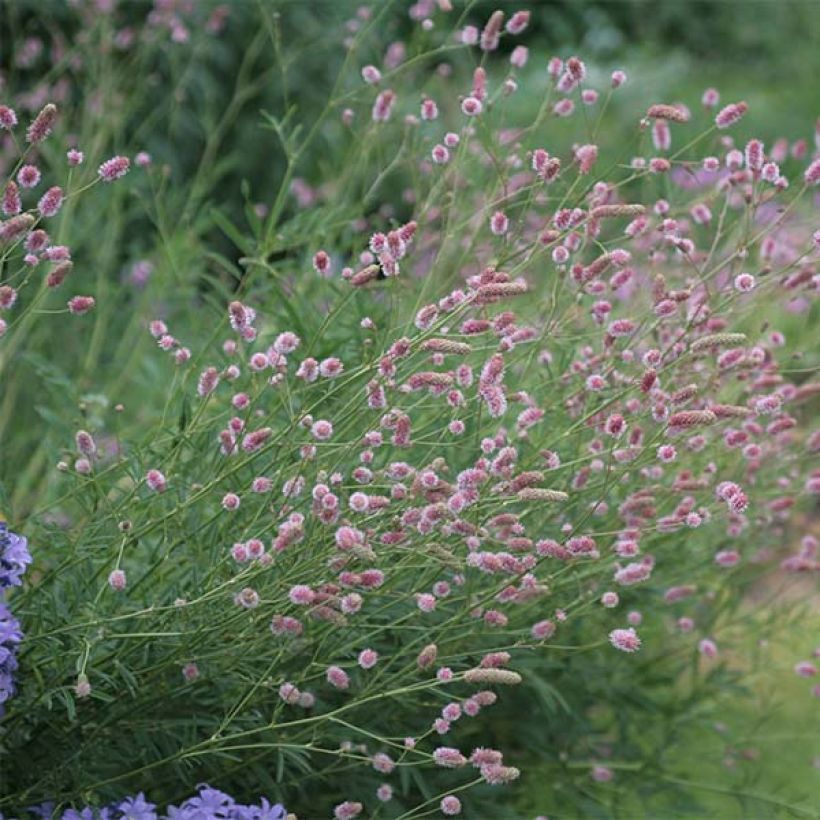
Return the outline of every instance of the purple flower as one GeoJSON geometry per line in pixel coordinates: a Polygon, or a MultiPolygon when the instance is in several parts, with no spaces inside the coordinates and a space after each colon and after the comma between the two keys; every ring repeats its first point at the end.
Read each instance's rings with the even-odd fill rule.
{"type": "Polygon", "coordinates": [[[116,808],[121,812],[120,820],[157,820],[158,815],[155,813],[156,806],[146,801],[143,793],[141,792],[135,797],[131,798],[127,798],[120,803],[116,808]]]}
{"type": "Polygon", "coordinates": [[[9,532],[6,522],[0,517],[0,590],[10,586],[18,586],[22,583],[21,579],[28,565],[33,561],[27,546],[27,539],[14,533],[9,532]]]}
{"type": "Polygon", "coordinates": [[[169,816],[177,820],[219,820],[233,816],[231,812],[235,801],[228,795],[216,789],[213,789],[206,784],[198,784],[199,795],[186,800],[179,809],[169,806],[169,816]]]}

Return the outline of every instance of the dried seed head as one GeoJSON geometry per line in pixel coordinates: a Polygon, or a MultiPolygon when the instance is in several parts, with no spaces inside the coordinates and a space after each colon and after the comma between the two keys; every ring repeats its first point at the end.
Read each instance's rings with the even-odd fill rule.
{"type": "Polygon", "coordinates": [[[522,683],[522,678],[520,674],[511,670],[479,667],[466,671],[463,676],[463,680],[472,684],[487,684],[516,685],[522,683]]]}

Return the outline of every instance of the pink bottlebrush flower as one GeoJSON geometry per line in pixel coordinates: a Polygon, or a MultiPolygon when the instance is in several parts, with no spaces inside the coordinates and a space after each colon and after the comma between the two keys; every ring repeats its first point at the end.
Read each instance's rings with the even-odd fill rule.
{"type": "Polygon", "coordinates": [[[145,480],[148,487],[155,492],[164,492],[167,488],[167,482],[165,477],[159,470],[151,469],[146,473],[145,480]]]}
{"type": "Polygon", "coordinates": [[[246,452],[255,452],[259,450],[271,436],[273,432],[271,427],[265,427],[249,433],[244,436],[242,443],[242,449],[246,452]]]}
{"type": "Polygon", "coordinates": [[[386,753],[376,753],[372,759],[372,765],[375,770],[383,774],[390,774],[395,768],[395,763],[386,753]]]}
{"type": "Polygon", "coordinates": [[[130,161],[127,157],[118,155],[107,160],[100,165],[98,169],[98,175],[102,181],[110,183],[117,179],[124,177],[128,172],[130,168],[130,161]]]}
{"type": "Polygon", "coordinates": [[[634,628],[630,627],[625,629],[616,629],[610,632],[609,639],[612,646],[622,651],[629,653],[637,651],[642,644],[634,628]]]}
{"type": "Polygon", "coordinates": [[[75,442],[78,452],[86,456],[93,456],[97,451],[96,444],[91,434],[84,430],[79,430],[75,435],[75,442]]]}
{"type": "Polygon", "coordinates": [[[84,162],[84,154],[82,151],[75,149],[71,149],[67,152],[66,156],[69,167],[76,167],[80,165],[84,162]]]}
{"type": "Polygon", "coordinates": [[[334,820],[352,820],[362,812],[364,807],[361,803],[352,801],[346,801],[339,804],[334,807],[334,820]]]}
{"type": "Polygon", "coordinates": [[[597,102],[598,98],[598,92],[592,89],[584,89],[581,94],[581,98],[583,103],[588,106],[593,105],[597,102]]]}
{"type": "Polygon", "coordinates": [[[667,463],[674,461],[677,456],[677,452],[675,447],[667,444],[668,445],[661,445],[657,451],[657,456],[660,461],[667,463]]]}
{"type": "Polygon", "coordinates": [[[145,168],[150,166],[152,162],[152,158],[149,152],[141,151],[136,154],[135,159],[135,164],[141,168],[145,168]]]}
{"type": "Polygon", "coordinates": [[[565,99],[558,100],[553,107],[553,113],[559,117],[568,117],[574,112],[575,104],[570,98],[563,98],[565,99]]]}
{"type": "Polygon", "coordinates": [[[90,461],[86,458],[78,458],[74,463],[74,468],[77,473],[83,475],[89,475],[92,471],[92,466],[90,461]]]}
{"type": "Polygon", "coordinates": [[[720,129],[725,129],[735,124],[741,119],[748,109],[747,103],[743,101],[737,103],[733,103],[726,106],[715,116],[715,125],[720,129]]]}
{"type": "Polygon", "coordinates": [[[755,286],[755,277],[748,273],[742,273],[734,278],[734,286],[737,291],[744,293],[750,292],[755,286]]]}
{"type": "Polygon", "coordinates": [[[506,234],[509,228],[509,218],[501,211],[497,211],[490,217],[490,228],[493,234],[500,236],[506,234]]]}
{"type": "Polygon", "coordinates": [[[480,772],[483,779],[490,785],[505,785],[517,779],[520,775],[520,771],[516,767],[506,766],[499,764],[485,764],[480,767],[480,772]]]}
{"type": "Polygon", "coordinates": [[[804,174],[804,180],[807,185],[816,185],[820,184],[820,158],[816,159],[809,165],[804,174]]]}
{"type": "Polygon", "coordinates": [[[656,119],[652,126],[652,139],[655,149],[659,151],[669,151],[671,147],[671,131],[666,120],[662,119],[656,119]]]}
{"type": "Polygon", "coordinates": [[[704,107],[708,109],[716,107],[719,103],[720,97],[719,92],[714,88],[707,88],[703,93],[701,102],[704,107]]]}
{"type": "Polygon", "coordinates": [[[18,124],[18,119],[15,111],[11,108],[4,105],[0,105],[0,128],[7,130],[13,129],[18,124]]]}
{"type": "Polygon", "coordinates": [[[612,591],[608,591],[602,594],[601,603],[604,607],[609,608],[613,608],[617,606],[619,602],[619,597],[617,593],[612,591]]]}
{"type": "Polygon", "coordinates": [[[499,37],[505,16],[503,11],[497,10],[490,17],[481,33],[480,42],[481,49],[485,51],[492,51],[497,49],[499,44],[499,37]]]}
{"type": "Polygon", "coordinates": [[[455,816],[460,814],[462,809],[462,805],[459,799],[453,795],[447,795],[439,802],[441,813],[447,816],[455,816]]]}
{"type": "Polygon", "coordinates": [[[329,255],[323,250],[318,250],[313,257],[313,267],[316,272],[322,275],[328,275],[331,271],[331,261],[329,255]]]}
{"type": "Polygon", "coordinates": [[[52,186],[41,198],[38,203],[38,210],[43,217],[52,217],[58,213],[63,203],[63,190],[58,186],[52,186]]]}
{"type": "Polygon", "coordinates": [[[555,631],[555,624],[550,620],[543,620],[534,624],[531,628],[531,635],[537,640],[547,640],[552,637],[555,631]]]}
{"type": "Polygon", "coordinates": [[[575,158],[579,166],[579,172],[582,174],[589,174],[598,157],[598,146],[591,144],[584,144],[575,149],[575,158]]]}
{"type": "Polygon", "coordinates": [[[22,204],[18,186],[15,182],[10,180],[7,185],[2,198],[2,202],[0,206],[4,215],[9,216],[13,216],[19,214],[22,209],[22,204]]]}
{"type": "Polygon", "coordinates": [[[333,433],[333,425],[327,420],[320,419],[313,423],[311,427],[311,433],[316,440],[323,441],[329,440],[333,433]]]}
{"type": "Polygon", "coordinates": [[[127,581],[125,572],[120,569],[115,569],[108,575],[108,583],[111,588],[116,591],[121,591],[125,589],[127,581]]]}
{"type": "Polygon", "coordinates": [[[714,559],[716,564],[723,567],[730,567],[735,566],[740,562],[741,558],[740,554],[735,550],[724,550],[717,552],[714,559]]]}
{"type": "Polygon", "coordinates": [[[482,102],[474,96],[467,96],[462,102],[461,109],[464,114],[471,117],[481,114],[483,107],[482,102]]]}
{"type": "Polygon", "coordinates": [[[443,165],[448,163],[450,159],[450,154],[447,148],[444,145],[436,144],[431,151],[431,157],[436,164],[443,165]]]}
{"type": "Polygon", "coordinates": [[[378,653],[374,650],[370,649],[364,649],[359,653],[358,662],[361,668],[367,670],[371,669],[377,664],[379,657],[378,653]]]}
{"type": "Polygon", "coordinates": [[[637,626],[641,624],[643,619],[641,613],[637,611],[630,611],[627,616],[627,620],[629,624],[633,626],[637,626]]]}
{"type": "Polygon", "coordinates": [[[71,298],[67,304],[68,310],[74,315],[83,315],[94,309],[96,302],[94,298],[95,297],[78,295],[71,298]]]}
{"type": "Polygon", "coordinates": [[[349,688],[349,678],[346,672],[341,667],[333,665],[333,666],[328,667],[326,674],[327,681],[335,688],[341,690],[345,690],[349,688]]]}
{"type": "Polygon", "coordinates": [[[608,767],[597,765],[590,771],[590,777],[597,782],[609,782],[613,780],[614,776],[613,770],[608,767]]]}
{"type": "Polygon", "coordinates": [[[527,28],[530,18],[530,12],[525,10],[519,10],[513,14],[507,22],[505,27],[507,32],[512,35],[519,35],[527,28]]]}
{"type": "Polygon", "coordinates": [[[388,784],[384,783],[379,786],[376,791],[376,795],[378,799],[382,802],[389,802],[393,797],[393,791],[392,787],[388,784]]]}
{"type": "Polygon", "coordinates": [[[343,372],[344,366],[341,360],[335,357],[329,357],[320,362],[318,369],[320,375],[326,378],[334,378],[338,376],[343,372]]]}
{"type": "Polygon", "coordinates": [[[439,114],[438,107],[435,101],[429,97],[422,100],[420,112],[422,121],[431,121],[437,119],[439,114]]]}
{"type": "Polygon", "coordinates": [[[712,659],[718,655],[718,648],[714,641],[707,638],[700,641],[698,645],[698,651],[705,657],[712,659]]]}
{"type": "Polygon", "coordinates": [[[764,145],[759,139],[753,139],[746,143],[745,150],[744,149],[746,167],[753,172],[760,172],[763,166],[764,160],[764,145]]]}
{"type": "Polygon", "coordinates": [[[298,688],[293,684],[289,682],[285,682],[279,687],[278,692],[280,699],[285,703],[289,705],[294,705],[298,704],[301,694],[298,688]]]}
{"type": "Polygon", "coordinates": [[[421,669],[427,669],[435,663],[437,656],[437,646],[434,644],[428,644],[419,653],[417,657],[417,666],[421,669]]]}
{"type": "Polygon", "coordinates": [[[527,63],[529,52],[528,48],[522,45],[514,47],[510,57],[510,62],[513,67],[518,68],[523,68],[527,63]]]}
{"type": "Polygon", "coordinates": [[[386,122],[390,118],[396,99],[396,93],[389,89],[385,89],[378,96],[374,104],[372,111],[372,119],[377,122],[386,122]]]}
{"type": "Polygon", "coordinates": [[[377,67],[373,65],[366,65],[361,70],[361,76],[365,83],[370,84],[378,84],[381,80],[382,76],[381,73],[377,67]]]}
{"type": "Polygon", "coordinates": [[[26,133],[26,139],[28,143],[35,144],[40,143],[48,137],[51,133],[55,124],[57,116],[57,107],[53,104],[49,103],[41,110],[29,126],[26,133]]]}
{"type": "Polygon", "coordinates": [[[431,612],[436,608],[437,600],[434,595],[427,593],[419,593],[415,595],[417,607],[423,612],[427,613],[431,612]]]}
{"type": "Polygon", "coordinates": [[[466,757],[457,749],[450,747],[439,747],[433,751],[434,762],[439,766],[447,768],[457,768],[465,766],[468,762],[466,757]]]}
{"type": "Polygon", "coordinates": [[[229,511],[233,511],[239,508],[241,501],[239,496],[234,493],[229,492],[223,496],[221,504],[224,509],[229,511]]]}
{"type": "Polygon", "coordinates": [[[183,678],[188,682],[193,682],[199,677],[200,673],[197,663],[190,662],[183,666],[182,671],[183,678]]]}
{"type": "Polygon", "coordinates": [[[12,308],[16,302],[17,298],[17,290],[8,285],[0,286],[0,309],[7,310],[12,308]]]}
{"type": "Polygon", "coordinates": [[[200,397],[205,397],[211,394],[216,388],[220,379],[219,371],[214,367],[207,367],[200,375],[198,382],[197,392],[200,397]]]}
{"type": "Polygon", "coordinates": [[[611,79],[611,87],[614,89],[618,88],[624,84],[627,80],[627,76],[625,72],[621,70],[616,70],[612,72],[611,79]]]}
{"type": "Polygon", "coordinates": [[[803,661],[796,664],[794,668],[794,671],[797,676],[806,678],[815,676],[818,672],[817,668],[811,661],[803,661]]]}

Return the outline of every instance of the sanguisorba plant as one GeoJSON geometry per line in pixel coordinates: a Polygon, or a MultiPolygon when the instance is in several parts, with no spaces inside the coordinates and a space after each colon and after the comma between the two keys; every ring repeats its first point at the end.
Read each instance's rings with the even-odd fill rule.
{"type": "MultiPolygon", "coordinates": [[[[394,42],[382,61],[363,59],[385,12],[362,10],[351,26],[345,67],[324,113],[305,136],[289,120],[268,117],[288,159],[279,197],[248,215],[250,237],[225,223],[243,256],[233,293],[212,313],[213,299],[180,307],[170,292],[142,322],[157,384],[140,407],[111,403],[66,441],[44,499],[27,521],[11,521],[30,543],[5,535],[2,571],[23,587],[10,596],[1,626],[0,809],[18,812],[47,800],[56,814],[68,807],[116,805],[115,816],[155,817],[138,791],[164,806],[209,783],[248,803],[264,793],[303,817],[493,815],[526,780],[514,736],[539,720],[560,757],[557,780],[581,765],[596,789],[616,778],[663,778],[662,754],[629,741],[662,670],[709,698],[701,681],[726,655],[720,632],[749,580],[765,572],[818,568],[812,536],[785,562],[779,543],[820,487],[812,462],[820,446],[806,410],[820,389],[807,368],[789,368],[778,320],[786,306],[806,311],[816,290],[820,235],[811,228],[820,166],[807,145],[734,138],[748,107],[707,90],[699,110],[652,100],[637,116],[634,144],[607,147],[602,114],[628,78],[619,70],[596,89],[581,58],[553,59],[531,92],[516,79],[530,56],[525,46],[505,47],[527,29],[528,13],[495,13],[479,28],[457,21],[444,1],[412,6],[416,52],[394,42]],[[531,686],[546,685],[547,670],[558,679],[582,726],[591,709],[609,708],[607,726],[556,736],[535,709],[531,686]],[[339,145],[322,181],[296,176],[306,147],[326,133],[339,145]],[[609,676],[633,694],[607,703],[609,676]],[[479,58],[470,79],[460,69],[467,54],[479,58]],[[522,122],[518,98],[538,97],[522,122]],[[507,754],[492,740],[505,734],[513,745],[507,754]],[[504,707],[509,724],[505,731],[492,716],[504,707]]],[[[69,150],[61,176],[43,182],[32,152],[56,130],[57,109],[47,104],[27,128],[5,104],[0,119],[19,155],[4,185],[0,301],[4,347],[39,322],[60,323],[50,292],[71,286],[71,252],[49,235],[63,201],[100,184],[128,185],[129,158],[116,156],[89,174],[79,149],[69,150]]],[[[208,790],[223,816],[278,816],[278,805],[241,814],[208,790]]],[[[74,294],[65,310],[82,315],[95,307],[94,295],[74,294]]],[[[177,816],[202,816],[194,803],[177,816]]]]}

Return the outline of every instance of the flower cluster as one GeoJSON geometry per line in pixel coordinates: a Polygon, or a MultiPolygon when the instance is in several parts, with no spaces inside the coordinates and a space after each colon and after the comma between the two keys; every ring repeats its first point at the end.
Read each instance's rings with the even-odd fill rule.
{"type": "Polygon", "coordinates": [[[5,520],[0,517],[0,718],[5,712],[5,703],[15,694],[15,673],[18,667],[16,655],[23,636],[21,625],[5,602],[5,593],[9,587],[21,585],[23,575],[32,559],[27,547],[27,539],[9,531],[5,520]]]}
{"type": "Polygon", "coordinates": [[[287,813],[281,804],[272,804],[263,797],[258,804],[246,805],[238,803],[230,795],[204,784],[197,786],[198,792],[178,806],[169,805],[165,814],[157,812],[157,806],[147,800],[142,792],[102,808],[64,809],[61,814],[55,812],[54,803],[44,803],[29,810],[42,818],[59,817],[63,820],[132,820],[200,820],[204,818],[221,818],[225,820],[285,820],[287,813]]]}

